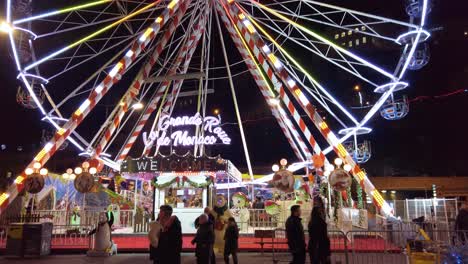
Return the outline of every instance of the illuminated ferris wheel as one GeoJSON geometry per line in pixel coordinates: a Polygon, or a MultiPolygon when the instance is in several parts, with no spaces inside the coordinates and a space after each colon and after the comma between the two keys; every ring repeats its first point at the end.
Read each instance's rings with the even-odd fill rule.
{"type": "MultiPolygon", "coordinates": [[[[407,0],[406,7],[380,1],[371,5],[333,4],[340,1],[287,0],[258,1],[248,0],[164,0],[150,1],[116,0],[84,1],[72,6],[53,2],[38,6],[34,0],[7,0],[7,16],[1,27],[9,36],[12,56],[17,68],[15,72],[21,83],[16,100],[26,107],[38,110],[56,132],[50,139],[28,167],[37,162],[44,164],[67,142],[77,148],[79,155],[102,161],[108,167],[119,170],[119,164],[130,155],[143,156],[156,155],[164,145],[158,140],[147,142],[142,150],[134,147],[146,129],[160,134],[158,123],[161,119],[171,117],[179,97],[192,93],[184,90],[184,83],[191,82],[197,101],[196,113],[203,118],[207,116],[206,107],[213,80],[226,80],[232,93],[247,162],[251,174],[250,161],[235,94],[251,92],[234,87],[233,79],[246,72],[251,75],[299,161],[310,164],[312,160],[327,164],[332,155],[342,158],[351,167],[351,172],[380,207],[388,207],[357,163],[365,163],[370,157],[370,144],[358,141],[358,136],[371,133],[368,123],[376,113],[389,120],[399,120],[409,112],[408,101],[400,94],[410,85],[404,80],[408,71],[422,68],[429,60],[427,41],[431,34],[424,28],[431,6],[428,0],[407,0]]],[[[201,140],[194,148],[194,155],[203,155],[203,144],[209,142],[201,140]]],[[[14,185],[0,204],[16,193],[14,185]]],[[[205,134],[198,123],[196,136],[205,134]]]]}

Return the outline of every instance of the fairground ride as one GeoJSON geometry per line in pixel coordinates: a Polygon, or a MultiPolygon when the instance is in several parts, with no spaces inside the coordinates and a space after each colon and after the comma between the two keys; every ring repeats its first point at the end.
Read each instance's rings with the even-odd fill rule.
{"type": "MultiPolygon", "coordinates": [[[[0,195],[1,214],[22,190],[31,168],[43,166],[66,142],[78,149],[77,154],[98,161],[115,170],[120,170],[120,163],[132,152],[132,156],[154,156],[160,151],[161,143],[157,140],[139,150],[133,146],[146,126],[158,134],[158,119],[171,115],[178,99],[183,94],[182,85],[189,80],[196,82],[197,113],[204,118],[207,114],[206,106],[211,80],[226,79],[232,93],[249,174],[253,174],[235,93],[250,93],[234,86],[233,79],[242,73],[238,68],[246,66],[299,161],[293,168],[315,167],[318,175],[322,174],[322,166],[330,165],[329,159],[341,158],[348,167],[350,172],[382,212],[391,215],[391,209],[359,165],[370,157],[370,149],[357,138],[372,131],[366,124],[379,112],[385,119],[398,120],[408,113],[407,102],[397,93],[409,87],[405,79],[408,70],[422,68],[428,61],[426,20],[431,8],[429,0],[408,0],[405,7],[385,0],[363,5],[333,1],[295,0],[256,1],[252,0],[158,0],[154,1],[104,0],[85,2],[72,6],[51,1],[39,6],[32,0],[6,0],[6,16],[0,27],[8,36],[19,82],[18,102],[41,113],[43,121],[49,122],[55,133],[8,190],[0,195]],[[113,105],[112,111],[105,112],[102,105],[113,105]],[[220,65],[213,62],[212,56],[219,56],[220,65]],[[350,98],[359,98],[358,108],[350,98]],[[212,46],[215,36],[221,45],[212,46]],[[327,122],[320,113],[327,113],[327,122]],[[350,90],[356,83],[360,86],[350,90]]],[[[196,157],[204,155],[204,141],[194,145],[193,153],[196,157]]],[[[203,135],[206,131],[197,123],[196,136],[203,135]]]]}

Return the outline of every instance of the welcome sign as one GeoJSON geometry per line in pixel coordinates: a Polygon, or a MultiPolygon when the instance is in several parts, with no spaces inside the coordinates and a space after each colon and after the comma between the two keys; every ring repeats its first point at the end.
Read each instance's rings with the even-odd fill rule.
{"type": "Polygon", "coordinates": [[[121,172],[135,173],[144,172],[182,172],[189,171],[193,172],[208,171],[227,171],[227,162],[224,160],[219,158],[199,157],[195,157],[188,155],[184,157],[180,157],[176,155],[172,155],[167,157],[162,156],[158,156],[150,158],[145,157],[138,159],[128,159],[123,162],[121,166],[121,172]]]}
{"type": "Polygon", "coordinates": [[[145,131],[143,134],[143,140],[146,147],[152,147],[155,141],[159,146],[183,146],[206,145],[213,145],[218,143],[228,145],[232,142],[227,133],[221,128],[221,117],[207,116],[203,118],[199,113],[194,114],[196,115],[190,116],[171,117],[168,115],[162,116],[159,121],[156,131],[150,131],[149,136],[145,131]],[[180,128],[189,126],[197,127],[200,126],[204,129],[204,135],[191,135],[188,130],[178,129],[180,128]],[[172,128],[171,132],[167,131],[172,128]]]}

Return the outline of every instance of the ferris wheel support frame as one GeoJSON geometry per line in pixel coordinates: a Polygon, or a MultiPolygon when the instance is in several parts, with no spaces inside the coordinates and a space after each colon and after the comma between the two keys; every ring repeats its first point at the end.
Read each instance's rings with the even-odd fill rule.
{"type": "MultiPolygon", "coordinates": [[[[324,163],[328,164],[326,157],[322,152],[320,147],[302,118],[300,113],[297,111],[296,107],[286,93],[283,83],[278,79],[273,70],[268,63],[267,57],[261,54],[260,50],[249,43],[249,38],[244,38],[246,28],[241,25],[234,13],[227,13],[233,25],[237,30],[236,31],[244,41],[247,45],[246,46],[253,54],[253,56],[266,74],[267,76],[266,78],[272,82],[273,86],[278,94],[278,98],[281,99],[298,127],[301,129],[302,135],[306,138],[308,143],[312,146],[312,150],[315,154],[319,156],[324,163]]],[[[280,62],[274,57],[273,57],[278,64],[280,62]]],[[[228,12],[225,6],[224,9],[228,12]]],[[[295,95],[293,92],[293,96],[295,95]]],[[[277,107],[281,108],[280,106],[277,107]]]]}
{"type": "Polygon", "coordinates": [[[243,58],[263,96],[284,134],[298,159],[305,161],[313,156],[305,144],[297,131],[284,111],[279,105],[279,102],[270,88],[266,77],[262,73],[261,69],[257,65],[253,56],[243,44],[241,39],[238,37],[234,27],[231,25],[229,20],[222,10],[220,5],[216,5],[217,10],[220,15],[222,20],[235,44],[243,58]],[[290,134],[294,134],[294,137],[290,134]],[[297,144],[295,140],[298,140],[297,144]]]}
{"type": "Polygon", "coordinates": [[[148,61],[143,65],[133,81],[125,95],[124,95],[120,101],[120,108],[116,114],[114,119],[110,124],[104,134],[101,140],[98,144],[94,154],[93,153],[93,158],[98,158],[109,141],[122,120],[129,107],[136,96],[138,96],[140,89],[143,85],[145,79],[149,77],[151,70],[156,62],[157,62],[164,48],[179,25],[185,12],[178,12],[177,15],[172,18],[172,20],[164,34],[159,40],[154,49],[153,53],[148,61]]]}
{"type": "MultiPolygon", "coordinates": [[[[194,53],[202,35],[204,34],[205,29],[203,26],[206,22],[207,14],[206,12],[203,18],[199,19],[198,24],[194,26],[194,31],[192,31],[187,43],[182,48],[174,66],[169,72],[168,75],[175,75],[183,60],[185,59],[181,72],[182,74],[186,74],[187,72],[194,53]]],[[[164,100],[161,103],[161,107],[164,105],[164,107],[169,108],[174,96],[175,97],[178,95],[181,87],[185,79],[181,79],[175,81],[173,85],[173,92],[171,97],[164,103],[165,94],[161,94],[164,100]]],[[[149,146],[145,146],[142,155],[145,156],[149,156],[154,143],[154,142],[149,146]]],[[[143,124],[137,134],[133,142],[129,142],[130,144],[125,145],[129,152],[139,134],[144,126],[143,124]]],[[[167,92],[167,90],[172,82],[172,80],[169,80],[162,83],[163,90],[167,92]]],[[[156,124],[162,111],[165,111],[161,108],[155,118],[151,131],[153,131],[156,124]]],[[[158,145],[157,145],[155,153],[157,153],[158,149],[158,145]]],[[[123,160],[121,156],[119,156],[119,161],[123,160]]],[[[159,134],[159,130],[155,133],[159,134]]],[[[159,101],[159,97],[157,100],[159,101]]]]}
{"type": "MultiPolygon", "coordinates": [[[[164,95],[169,86],[173,80],[169,79],[163,82],[162,82],[155,95],[149,102],[147,107],[143,113],[138,121],[129,137],[124,144],[122,149],[117,156],[116,159],[117,162],[122,162],[127,156],[153,112],[157,109],[157,105],[159,101],[164,95]]],[[[183,72],[187,71],[189,65],[199,41],[205,29],[203,26],[204,22],[200,20],[198,25],[194,27],[194,31],[193,31],[189,41],[182,49],[177,56],[174,64],[166,76],[171,76],[176,74],[180,64],[185,59],[183,66],[183,72]]],[[[206,21],[206,15],[205,18],[206,21]]]]}
{"type": "MultiPolygon", "coordinates": [[[[59,128],[54,136],[34,158],[27,168],[33,168],[33,165],[38,162],[43,166],[77,127],[104,96],[112,87],[115,83],[119,82],[126,69],[134,62],[136,58],[157,34],[164,25],[175,13],[180,12],[186,13],[190,0],[172,0],[164,10],[148,28],[138,38],[127,52],[111,70],[100,84],[93,89],[89,96],[78,108],[73,114],[71,118],[65,123],[63,127],[59,128]]],[[[0,215],[24,188],[24,181],[27,176],[24,170],[21,175],[17,177],[12,185],[8,188],[7,192],[0,195],[0,215]]]]}
{"type": "MultiPolygon", "coordinates": [[[[268,81],[271,81],[276,90],[281,88],[281,83],[273,76],[270,78],[266,76],[253,55],[246,44],[232,21],[227,17],[231,17],[223,11],[224,6],[217,5],[217,9],[223,21],[239,51],[243,57],[250,71],[261,91],[267,103],[274,114],[276,113],[279,124],[283,131],[287,135],[290,130],[298,141],[304,154],[306,159],[310,159],[312,155],[305,144],[297,131],[282,108],[279,103],[274,103],[277,99],[269,86],[268,81]]],[[[305,124],[299,114],[293,114],[298,113],[295,109],[295,105],[291,104],[287,104],[287,108],[290,112],[295,120],[299,124],[305,124]]],[[[294,138],[286,136],[290,144],[294,150],[295,148],[294,138]]],[[[285,93],[280,93],[279,97],[283,96],[287,97],[285,93]]],[[[296,155],[301,156],[299,151],[297,148],[296,155]]],[[[269,72],[269,69],[265,69],[265,73],[269,72]]],[[[309,130],[304,125],[304,129],[309,130]]]]}
{"type": "Polygon", "coordinates": [[[261,55],[262,54],[268,58],[268,63],[272,64],[273,70],[288,87],[294,97],[301,104],[303,109],[326,140],[330,144],[337,155],[347,163],[352,166],[351,172],[355,179],[359,182],[361,186],[373,199],[374,204],[386,215],[392,215],[392,209],[374,186],[366,175],[355,162],[338,139],[325,122],[315,110],[313,105],[304,96],[302,92],[295,82],[289,76],[287,72],[277,59],[269,50],[262,47],[268,47],[262,40],[253,26],[232,0],[224,0],[223,3],[228,5],[226,10],[233,19],[242,33],[244,38],[257,58],[257,60],[261,62],[263,58],[261,55]],[[243,21],[238,20],[239,17],[243,21]]]}

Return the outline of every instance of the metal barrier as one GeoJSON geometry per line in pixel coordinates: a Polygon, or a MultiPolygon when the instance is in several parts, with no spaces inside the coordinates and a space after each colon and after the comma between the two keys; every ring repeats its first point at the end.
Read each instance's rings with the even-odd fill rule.
{"type": "Polygon", "coordinates": [[[85,226],[79,225],[81,226],[67,225],[56,225],[58,226],[53,226],[53,230],[52,239],[51,245],[53,249],[88,249],[92,243],[92,237],[87,235],[93,228],[93,226],[85,226]]]}
{"type": "MultiPolygon", "coordinates": [[[[349,259],[347,242],[348,243],[346,236],[343,232],[333,230],[328,232],[328,236],[330,240],[330,247],[332,251],[331,258],[331,263],[348,263],[349,259]]],[[[286,233],[285,229],[276,229],[275,232],[274,238],[272,238],[271,251],[273,263],[289,263],[291,260],[291,254],[288,247],[286,233]]],[[[305,235],[306,243],[308,242],[309,238],[307,229],[305,235]]],[[[305,257],[307,258],[306,262],[309,263],[309,254],[305,257]]]]}

